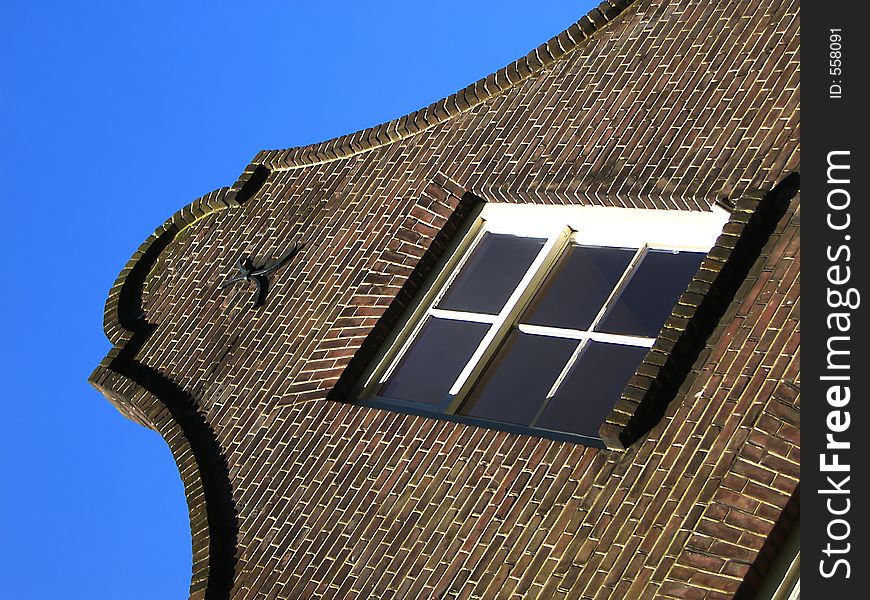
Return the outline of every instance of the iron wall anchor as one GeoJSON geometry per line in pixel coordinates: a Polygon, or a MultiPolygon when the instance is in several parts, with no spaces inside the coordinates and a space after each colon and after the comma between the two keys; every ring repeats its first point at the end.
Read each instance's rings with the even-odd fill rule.
{"type": "Polygon", "coordinates": [[[220,285],[220,289],[226,289],[237,283],[242,282],[248,283],[252,281],[256,284],[257,288],[254,298],[253,307],[257,307],[262,305],[268,288],[268,281],[266,276],[275,271],[289,261],[298,251],[300,247],[299,243],[294,242],[293,246],[279,258],[277,262],[270,266],[257,268],[253,266],[251,255],[246,256],[243,254],[238,260],[236,265],[241,274],[226,281],[220,285]]]}

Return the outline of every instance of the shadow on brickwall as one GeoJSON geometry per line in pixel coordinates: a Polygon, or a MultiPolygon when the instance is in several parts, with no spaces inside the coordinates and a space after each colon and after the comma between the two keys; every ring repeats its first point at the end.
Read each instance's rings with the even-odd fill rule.
{"type": "MultiPolygon", "coordinates": [[[[154,369],[133,360],[127,360],[123,355],[114,360],[110,368],[134,381],[163,403],[182,430],[190,445],[202,481],[209,535],[208,579],[204,597],[209,600],[220,600],[229,598],[234,579],[238,530],[238,514],[232,498],[232,489],[229,477],[229,467],[214,432],[205,419],[195,408],[195,402],[184,390],[154,369]]],[[[191,520],[198,515],[191,514],[191,520]]]]}

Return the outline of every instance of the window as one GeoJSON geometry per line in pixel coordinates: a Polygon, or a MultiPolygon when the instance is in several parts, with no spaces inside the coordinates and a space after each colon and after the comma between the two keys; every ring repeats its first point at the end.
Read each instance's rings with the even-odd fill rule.
{"type": "Polygon", "coordinates": [[[598,431],[720,232],[727,214],[611,208],[486,204],[395,340],[365,381],[363,400],[368,404],[453,419],[474,424],[601,446],[598,431]]]}

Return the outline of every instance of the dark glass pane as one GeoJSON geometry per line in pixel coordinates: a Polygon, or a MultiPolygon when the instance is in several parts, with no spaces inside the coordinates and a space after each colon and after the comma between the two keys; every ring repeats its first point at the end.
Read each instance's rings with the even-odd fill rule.
{"type": "Polygon", "coordinates": [[[597,329],[606,332],[651,337],[657,336],[664,322],[671,313],[679,298],[685,290],[705,257],[705,253],[689,252],[676,253],[669,251],[651,250],[645,256],[630,281],[597,329]]]}
{"type": "Polygon", "coordinates": [[[648,348],[591,342],[567,376],[547,406],[537,424],[541,428],[598,438],[598,430],[619,398],[622,391],[647,352],[648,348]]]}
{"type": "Polygon", "coordinates": [[[482,238],[438,305],[438,308],[490,314],[498,314],[547,240],[486,233],[482,238]]]}
{"type": "Polygon", "coordinates": [[[463,414],[495,421],[523,425],[529,425],[537,413],[547,394],[577,345],[579,341],[524,334],[518,331],[514,331],[484,374],[469,399],[459,411],[463,414]]]}
{"type": "Polygon", "coordinates": [[[569,255],[550,276],[521,321],[528,324],[584,330],[588,329],[595,317],[614,288],[636,252],[634,249],[611,248],[584,246],[573,246],[569,255]]]}
{"type": "Polygon", "coordinates": [[[424,325],[386,383],[381,387],[379,395],[396,399],[438,405],[445,401],[450,388],[491,326],[485,324],[447,320],[430,317],[424,325]]]}

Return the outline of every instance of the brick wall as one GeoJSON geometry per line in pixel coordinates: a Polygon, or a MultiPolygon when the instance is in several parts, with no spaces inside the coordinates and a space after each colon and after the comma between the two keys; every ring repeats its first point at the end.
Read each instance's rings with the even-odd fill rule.
{"type": "Polygon", "coordinates": [[[796,2],[710,2],[613,2],[508,68],[434,105],[390,124],[311,147],[260,153],[234,187],[218,191],[172,217],[136,254],[110,295],[105,328],[116,347],[90,378],[126,415],[163,433],[173,451],[186,486],[194,536],[193,598],[427,598],[724,598],[749,592],[776,548],[775,527],[793,518],[798,477],[799,199],[792,201],[660,423],[622,453],[340,403],[346,366],[376,346],[413,291],[420,264],[437,256],[467,193],[487,201],[580,204],[705,211],[715,202],[767,191],[799,167],[798,15],[796,2]],[[265,307],[251,309],[252,288],[219,289],[242,252],[273,261],[295,240],[305,243],[298,255],[272,277],[265,307]]]}

